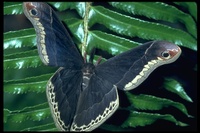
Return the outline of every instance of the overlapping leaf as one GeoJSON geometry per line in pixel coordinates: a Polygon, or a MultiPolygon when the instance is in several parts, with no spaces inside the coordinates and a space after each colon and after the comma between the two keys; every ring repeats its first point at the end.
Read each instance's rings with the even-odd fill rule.
{"type": "Polygon", "coordinates": [[[21,14],[22,12],[22,3],[20,2],[14,2],[16,3],[12,2],[4,2],[4,15],[15,14],[21,14]]]}
{"type": "Polygon", "coordinates": [[[50,4],[54,6],[57,10],[62,11],[68,9],[75,9],[81,17],[84,17],[86,11],[85,7],[86,7],[85,3],[86,4],[85,2],[68,2],[68,4],[63,4],[63,2],[47,2],[50,4]]]}
{"type": "Polygon", "coordinates": [[[142,110],[161,110],[162,108],[172,106],[178,109],[182,112],[189,117],[190,115],[188,113],[186,108],[183,104],[176,102],[173,101],[168,99],[156,97],[154,96],[141,94],[139,95],[134,95],[128,92],[126,94],[128,98],[131,103],[131,107],[132,106],[137,109],[142,110]]]}
{"type": "Polygon", "coordinates": [[[162,24],[150,22],[134,18],[129,17],[104,8],[99,6],[100,7],[96,7],[92,8],[91,12],[90,21],[89,25],[91,26],[95,23],[99,23],[104,25],[109,29],[119,34],[125,35],[127,36],[134,37],[136,36],[143,39],[150,40],[167,40],[173,42],[178,45],[184,46],[190,48],[194,50],[197,50],[197,44],[196,39],[195,39],[187,33],[181,30],[166,26],[162,24]],[[173,35],[176,34],[176,36],[173,35]]]}
{"type": "Polygon", "coordinates": [[[45,92],[47,80],[54,74],[52,73],[48,74],[46,74],[39,76],[27,78],[19,80],[15,80],[7,81],[4,82],[4,92],[15,94],[21,94],[31,92],[36,92],[38,93],[45,92]]]}
{"type": "Polygon", "coordinates": [[[49,123],[51,124],[48,124],[37,126],[24,129],[21,131],[44,131],[42,132],[46,131],[44,132],[51,131],[58,131],[58,129],[56,128],[54,123],[49,123]]]}
{"type": "Polygon", "coordinates": [[[36,34],[34,29],[32,28],[30,29],[25,29],[17,31],[12,31],[4,33],[4,50],[15,48],[30,47],[36,46],[36,34]]]}
{"type": "Polygon", "coordinates": [[[44,104],[35,105],[37,106],[27,107],[21,110],[11,111],[7,109],[4,109],[4,113],[8,114],[6,115],[4,115],[4,122],[14,122],[19,123],[29,120],[36,121],[40,121],[46,118],[51,116],[49,106],[48,108],[48,103],[42,103],[44,104]]]}
{"type": "Polygon", "coordinates": [[[127,120],[123,123],[122,127],[129,127],[144,126],[148,125],[153,124],[156,120],[161,119],[173,122],[174,123],[177,125],[182,126],[186,126],[188,125],[184,123],[176,120],[172,115],[167,114],[163,115],[159,114],[147,113],[143,112],[139,112],[133,111],[135,112],[131,112],[127,120]]]}
{"type": "Polygon", "coordinates": [[[177,81],[173,79],[169,78],[165,78],[164,85],[165,88],[170,91],[178,95],[182,98],[190,102],[192,102],[192,100],[187,94],[180,83],[177,81]]]}
{"type": "Polygon", "coordinates": [[[197,37],[197,31],[195,22],[191,16],[190,15],[183,12],[175,7],[169,5],[161,2],[122,2],[124,3],[118,2],[110,2],[111,5],[115,7],[123,10],[127,12],[129,12],[133,14],[145,16],[156,20],[160,20],[172,22],[174,23],[179,22],[184,24],[190,34],[191,33],[196,39],[197,37]],[[177,13],[174,13],[175,12],[177,13]]]}

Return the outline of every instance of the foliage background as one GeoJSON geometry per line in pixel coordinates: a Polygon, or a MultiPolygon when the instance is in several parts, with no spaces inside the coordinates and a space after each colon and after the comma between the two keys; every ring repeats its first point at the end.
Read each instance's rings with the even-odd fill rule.
{"type": "MultiPolygon", "coordinates": [[[[144,131],[173,130],[184,131],[188,130],[191,131],[197,129],[196,117],[197,115],[197,88],[196,84],[197,78],[197,31],[196,27],[197,17],[197,10],[196,3],[192,2],[186,2],[148,3],[144,2],[118,3],[103,3],[99,2],[89,3],[76,3],[48,2],[56,11],[65,24],[82,54],[85,52],[90,53],[92,47],[98,48],[96,55],[97,59],[100,55],[106,59],[151,40],[167,40],[179,45],[182,49],[182,55],[175,63],[158,68],[144,83],[137,88],[127,93],[119,90],[120,104],[120,109],[104,124],[96,130],[121,131],[133,130],[144,131]]],[[[57,130],[54,125],[46,102],[45,87],[48,78],[58,69],[49,67],[43,65],[38,56],[35,41],[35,32],[30,23],[25,17],[22,12],[22,2],[4,2],[4,87],[4,131],[32,130],[39,130],[46,131],[57,130]]]]}

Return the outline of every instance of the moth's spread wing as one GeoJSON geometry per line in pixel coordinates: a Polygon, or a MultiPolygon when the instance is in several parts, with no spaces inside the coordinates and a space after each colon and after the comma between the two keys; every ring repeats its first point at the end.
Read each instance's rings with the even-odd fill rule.
{"type": "Polygon", "coordinates": [[[57,127],[61,130],[65,130],[69,131],[69,130],[75,114],[77,104],[81,89],[82,75],[81,71],[79,71],[67,69],[60,68],[52,77],[48,82],[47,84],[47,88],[46,92],[52,115],[57,127]]]}
{"type": "Polygon", "coordinates": [[[117,109],[119,105],[119,101],[118,94],[116,86],[101,78],[94,74],[91,78],[88,87],[83,90],[80,95],[79,100],[77,107],[76,116],[75,114],[74,120],[71,127],[71,131],[90,131],[96,128],[100,125],[112,115],[117,109]]]}
{"type": "Polygon", "coordinates": [[[118,55],[97,66],[95,72],[98,76],[104,79],[117,86],[119,88],[117,89],[127,90],[134,89],[144,81],[154,69],[164,64],[167,64],[173,62],[179,57],[181,53],[181,49],[176,45],[165,41],[151,41],[135,48],[118,55]]]}
{"type": "Polygon", "coordinates": [[[34,27],[36,32],[39,55],[44,64],[51,66],[57,66],[61,67],[52,77],[48,82],[46,92],[53,117],[57,127],[61,130],[74,131],[90,131],[96,128],[111,116],[117,109],[119,105],[119,100],[117,90],[117,88],[125,90],[133,89],[143,82],[154,69],[161,65],[173,62],[178,58],[181,52],[180,48],[171,43],[163,41],[152,41],[114,57],[96,67],[87,87],[85,88],[82,87],[83,79],[83,75],[81,70],[83,67],[83,59],[64,26],[58,18],[55,13],[49,5],[41,2],[24,2],[23,6],[26,17],[30,20],[34,27]]]}
{"type": "Polygon", "coordinates": [[[57,66],[70,68],[74,67],[79,68],[82,66],[83,62],[82,56],[80,54],[78,50],[72,40],[66,29],[58,18],[56,14],[53,10],[48,4],[40,2],[25,2],[23,3],[24,13],[29,20],[30,20],[34,27],[36,32],[37,38],[37,44],[39,55],[44,64],[51,66],[57,66]]]}

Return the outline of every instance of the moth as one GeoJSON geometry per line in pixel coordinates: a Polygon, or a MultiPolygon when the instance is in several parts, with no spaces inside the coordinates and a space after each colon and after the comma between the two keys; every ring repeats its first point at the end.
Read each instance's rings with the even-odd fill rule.
{"type": "Polygon", "coordinates": [[[162,65],[171,63],[177,60],[181,53],[181,49],[175,44],[165,41],[151,41],[109,59],[106,62],[96,65],[90,62],[85,62],[75,45],[68,32],[63,25],[52,8],[48,4],[40,2],[24,2],[23,5],[24,14],[32,23],[35,29],[37,37],[37,46],[39,55],[43,63],[49,66],[60,67],[48,81],[46,91],[48,101],[54,121],[58,129],[65,131],[91,131],[97,128],[109,118],[119,107],[119,98],[117,89],[124,90],[130,90],[135,88],[141,84],[156,68],[162,65]]]}

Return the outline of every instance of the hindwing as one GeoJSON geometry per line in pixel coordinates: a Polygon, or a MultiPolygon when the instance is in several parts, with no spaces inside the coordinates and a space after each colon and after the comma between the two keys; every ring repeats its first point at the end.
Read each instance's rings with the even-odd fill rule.
{"type": "Polygon", "coordinates": [[[56,125],[60,130],[64,130],[69,131],[75,114],[76,112],[78,100],[81,92],[82,75],[81,71],[74,70],[62,68],[61,68],[57,70],[57,71],[50,79],[47,84],[47,87],[46,92],[48,100],[52,115],[56,125]]]}
{"type": "Polygon", "coordinates": [[[74,117],[74,120],[71,127],[71,131],[91,131],[99,126],[109,118],[117,109],[119,105],[119,100],[118,96],[117,87],[106,80],[102,79],[97,76],[99,75],[93,74],[90,80],[88,87],[83,90],[80,95],[78,104],[77,105],[77,109],[76,113],[74,117]]]}

